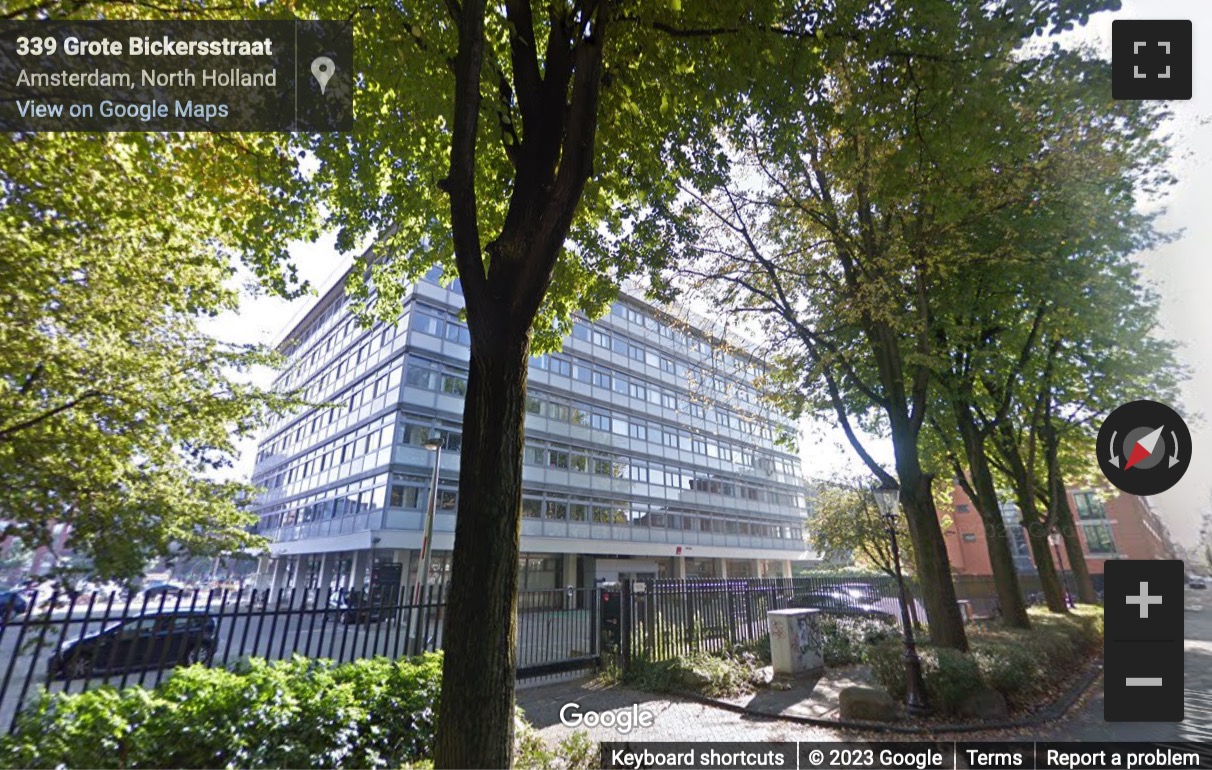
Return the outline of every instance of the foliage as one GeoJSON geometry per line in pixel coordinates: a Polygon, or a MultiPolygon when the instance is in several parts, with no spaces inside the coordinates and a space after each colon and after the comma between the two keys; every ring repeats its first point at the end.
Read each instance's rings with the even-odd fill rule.
{"type": "Polygon", "coordinates": [[[35,551],[27,546],[18,538],[14,538],[0,557],[0,578],[8,582],[12,582],[25,575],[31,565],[35,551]]]}
{"type": "MultiPolygon", "coordinates": [[[[880,512],[869,483],[865,483],[861,476],[834,482],[824,482],[817,485],[813,508],[806,529],[813,544],[820,552],[830,555],[848,553],[858,567],[876,571],[885,576],[894,576],[895,572],[887,524],[880,512]]],[[[906,520],[898,514],[896,521],[898,544],[901,550],[902,570],[911,574],[914,562],[913,547],[906,520]]]]}
{"type": "MultiPolygon", "coordinates": [[[[1086,658],[1100,649],[1102,642],[1102,610],[1098,607],[1079,605],[1072,615],[1059,615],[1039,609],[1030,609],[1032,629],[1028,630],[991,625],[970,633],[971,649],[966,653],[919,644],[924,680],[931,705],[947,714],[953,712],[966,696],[985,686],[1001,693],[1013,709],[1031,708],[1051,685],[1072,675],[1086,658]]],[[[867,661],[876,680],[896,699],[903,698],[905,693],[905,672],[902,645],[898,639],[889,639],[867,649],[867,661]]]]}
{"type": "Polygon", "coordinates": [[[711,696],[727,697],[747,693],[765,684],[761,661],[751,652],[710,654],[702,651],[664,661],[633,660],[632,669],[623,677],[626,683],[637,688],[657,692],[687,690],[711,696]]]}
{"type": "Polygon", "coordinates": [[[9,134],[0,139],[0,184],[6,203],[0,213],[0,282],[6,290],[0,329],[0,459],[0,508],[9,522],[3,534],[18,536],[31,548],[50,544],[55,524],[71,525],[71,548],[90,559],[91,571],[102,580],[135,576],[153,557],[169,555],[171,542],[187,552],[210,555],[254,546],[262,542],[245,531],[251,520],[240,502],[253,492],[247,485],[212,481],[205,474],[230,465],[239,440],[263,424],[268,414],[290,407],[296,400],[241,383],[253,366],[273,364],[277,359],[263,348],[223,343],[201,331],[200,320],[235,307],[234,272],[226,253],[229,198],[207,196],[204,184],[181,186],[180,179],[195,179],[190,150],[157,135],[9,134]]]}
{"type": "Polygon", "coordinates": [[[824,661],[826,666],[839,666],[862,663],[870,646],[880,643],[888,639],[900,637],[895,628],[885,623],[868,619],[831,616],[823,616],[818,620],[824,643],[824,661]]]}
{"type": "Polygon", "coordinates": [[[271,663],[253,659],[237,672],[199,666],[179,669],[156,689],[102,687],[71,695],[43,694],[19,719],[16,732],[0,740],[0,760],[5,766],[36,767],[361,767],[394,766],[426,759],[432,748],[442,656],[431,654],[410,660],[393,661],[381,658],[340,665],[301,658],[271,663]]]}
{"type": "Polygon", "coordinates": [[[586,732],[578,730],[558,742],[557,746],[549,747],[534,728],[525,719],[519,708],[515,717],[514,766],[528,770],[591,770],[600,766],[600,751],[597,743],[591,740],[586,732]]]}

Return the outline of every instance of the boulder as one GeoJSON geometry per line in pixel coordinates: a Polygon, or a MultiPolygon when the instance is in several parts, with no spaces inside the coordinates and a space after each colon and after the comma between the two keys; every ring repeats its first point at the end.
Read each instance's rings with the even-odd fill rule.
{"type": "Polygon", "coordinates": [[[970,694],[961,701],[957,710],[960,716],[981,720],[1005,719],[1009,713],[1005,697],[999,692],[993,690],[983,689],[970,694]]]}
{"type": "Polygon", "coordinates": [[[870,721],[892,721],[898,719],[899,711],[896,703],[887,692],[880,688],[861,686],[851,686],[843,689],[839,696],[840,714],[843,719],[870,721]]]}

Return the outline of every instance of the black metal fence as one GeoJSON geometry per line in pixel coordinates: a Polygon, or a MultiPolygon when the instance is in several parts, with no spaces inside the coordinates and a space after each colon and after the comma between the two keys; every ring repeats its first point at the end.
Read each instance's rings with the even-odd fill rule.
{"type": "MultiPolygon", "coordinates": [[[[788,577],[784,578],[721,580],[678,580],[626,581],[617,588],[617,604],[609,592],[602,597],[604,640],[608,645],[616,641],[625,667],[637,656],[653,662],[697,652],[715,652],[740,644],[760,641],[768,635],[767,611],[800,608],[816,608],[828,616],[878,622],[900,627],[901,619],[897,582],[891,578],[788,577]],[[617,612],[619,633],[612,634],[612,619],[617,612]]],[[[912,586],[908,586],[911,621],[925,620],[924,609],[913,595],[912,586]]]]}
{"type": "MultiPolygon", "coordinates": [[[[52,691],[79,692],[102,684],[155,686],[177,665],[196,663],[227,667],[247,658],[286,659],[296,654],[342,662],[383,655],[394,658],[442,648],[447,599],[444,586],[433,586],[420,602],[409,601],[398,588],[377,587],[370,593],[308,590],[255,590],[166,593],[153,597],[97,593],[72,597],[56,595],[0,615],[0,730],[11,729],[20,708],[44,687],[52,691]]],[[[656,661],[760,640],[768,634],[767,611],[812,606],[829,615],[900,624],[896,582],[888,578],[800,578],[630,581],[605,587],[522,592],[518,600],[518,679],[530,679],[597,667],[602,650],[620,651],[625,667],[636,655],[656,661]]],[[[910,604],[922,621],[926,618],[916,598],[910,604]]]]}
{"type": "MultiPolygon", "coordinates": [[[[57,595],[10,605],[0,618],[0,729],[11,729],[19,710],[42,686],[52,691],[79,692],[102,684],[155,686],[177,665],[196,663],[227,667],[247,658],[287,659],[296,654],[342,662],[383,655],[393,658],[441,649],[446,606],[445,586],[433,586],[420,602],[407,601],[398,588],[361,592],[302,590],[259,590],[184,592],[148,597],[97,593],[78,596],[57,595]]],[[[523,592],[519,597],[518,634],[518,678],[523,679],[596,666],[598,659],[598,592],[592,589],[523,592]]]]}

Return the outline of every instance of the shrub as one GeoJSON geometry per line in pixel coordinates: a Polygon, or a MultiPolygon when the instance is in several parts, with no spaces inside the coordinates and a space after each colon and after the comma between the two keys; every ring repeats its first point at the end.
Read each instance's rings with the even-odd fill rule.
{"type": "Polygon", "coordinates": [[[819,621],[824,643],[823,655],[826,666],[836,666],[860,663],[864,660],[869,646],[897,637],[895,628],[885,623],[868,619],[824,616],[819,621]]]}
{"type": "Polygon", "coordinates": [[[20,716],[15,733],[0,740],[0,765],[30,767],[310,767],[403,765],[425,760],[432,746],[441,671],[441,655],[431,654],[418,659],[394,661],[381,658],[340,665],[298,657],[280,662],[249,661],[239,672],[199,666],[178,669],[157,689],[103,687],[71,695],[45,694],[20,716]]]}
{"type": "Polygon", "coordinates": [[[947,648],[927,648],[922,655],[923,677],[930,703],[936,708],[945,713],[954,713],[965,698],[984,687],[976,661],[968,654],[947,648]]]}
{"type": "MultiPolygon", "coordinates": [[[[1084,656],[1098,648],[1102,641],[1102,608],[1081,607],[1071,615],[1059,615],[1037,610],[1030,611],[1032,630],[1012,629],[997,625],[971,631],[969,653],[918,645],[927,693],[934,706],[944,713],[955,710],[965,697],[981,687],[987,687],[1003,694],[1011,706],[1021,709],[1044,691],[1048,683],[1073,672],[1084,656]]],[[[897,700],[905,696],[905,671],[902,646],[899,639],[887,639],[867,648],[866,659],[876,680],[897,700]]]]}
{"type": "Polygon", "coordinates": [[[653,662],[640,659],[633,661],[632,670],[624,677],[627,683],[640,689],[658,692],[688,690],[712,696],[729,696],[752,692],[756,687],[766,684],[758,659],[751,653],[732,654],[727,652],[714,655],[700,652],[665,661],[653,662]]]}
{"type": "Polygon", "coordinates": [[[1045,680],[1038,658],[1025,643],[998,639],[972,639],[972,655],[978,666],[982,678],[990,688],[1003,694],[1010,706],[1016,708],[1027,705],[1032,697],[1042,691],[1045,680]]]}
{"type": "Polygon", "coordinates": [[[904,650],[900,640],[888,639],[873,646],[867,650],[866,660],[876,681],[896,700],[903,700],[906,689],[905,669],[903,657],[904,650]]]}

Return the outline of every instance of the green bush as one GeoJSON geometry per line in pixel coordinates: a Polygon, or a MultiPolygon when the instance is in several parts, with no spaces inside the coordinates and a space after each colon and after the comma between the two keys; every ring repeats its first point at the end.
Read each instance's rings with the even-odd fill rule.
{"type": "Polygon", "coordinates": [[[394,661],[381,658],[340,665],[301,658],[272,663],[253,659],[238,672],[198,666],[179,669],[156,689],[102,687],[73,695],[45,694],[20,716],[15,733],[0,739],[0,765],[28,767],[368,767],[409,764],[427,759],[432,745],[441,672],[441,655],[431,654],[418,659],[394,661]]]}
{"type": "Polygon", "coordinates": [[[954,713],[966,697],[984,688],[977,662],[968,654],[947,648],[927,648],[922,655],[923,677],[930,703],[943,713],[954,713]]]}
{"type": "Polygon", "coordinates": [[[591,740],[585,731],[577,731],[560,741],[554,748],[547,745],[535,729],[527,722],[519,708],[515,723],[514,763],[516,767],[528,770],[592,770],[600,766],[600,745],[591,740]]]}
{"type": "Polygon", "coordinates": [[[688,690],[711,696],[731,696],[751,692],[757,687],[766,684],[760,661],[751,653],[732,654],[728,652],[713,654],[699,652],[669,660],[656,662],[636,659],[624,680],[629,685],[648,691],[661,692],[688,690]]]}
{"type": "Polygon", "coordinates": [[[972,655],[980,670],[981,677],[990,688],[1003,694],[1012,708],[1023,707],[1042,691],[1045,679],[1039,660],[1026,643],[993,639],[972,639],[972,655]]]}
{"type": "Polygon", "coordinates": [[[823,655],[826,666],[839,666],[864,662],[869,647],[897,636],[896,629],[888,624],[869,619],[826,616],[818,620],[824,643],[823,655]]]}
{"type": "Polygon", "coordinates": [[[889,694],[894,699],[898,701],[904,699],[906,688],[905,669],[903,657],[904,649],[900,640],[888,639],[869,648],[866,653],[866,661],[874,678],[889,694]]]}
{"type": "MultiPolygon", "coordinates": [[[[1086,656],[1102,646],[1103,612],[1100,607],[1081,607],[1069,616],[1034,610],[1030,612],[1032,630],[1013,629],[995,625],[981,629],[969,628],[970,652],[962,653],[948,649],[936,649],[927,644],[919,645],[925,685],[932,705],[943,713],[953,712],[967,695],[984,686],[1001,693],[1013,708],[1026,707],[1046,689],[1047,683],[1072,673],[1086,656]]],[[[875,679],[897,700],[905,696],[905,672],[902,643],[896,638],[884,640],[866,648],[865,658],[875,679]]]]}

